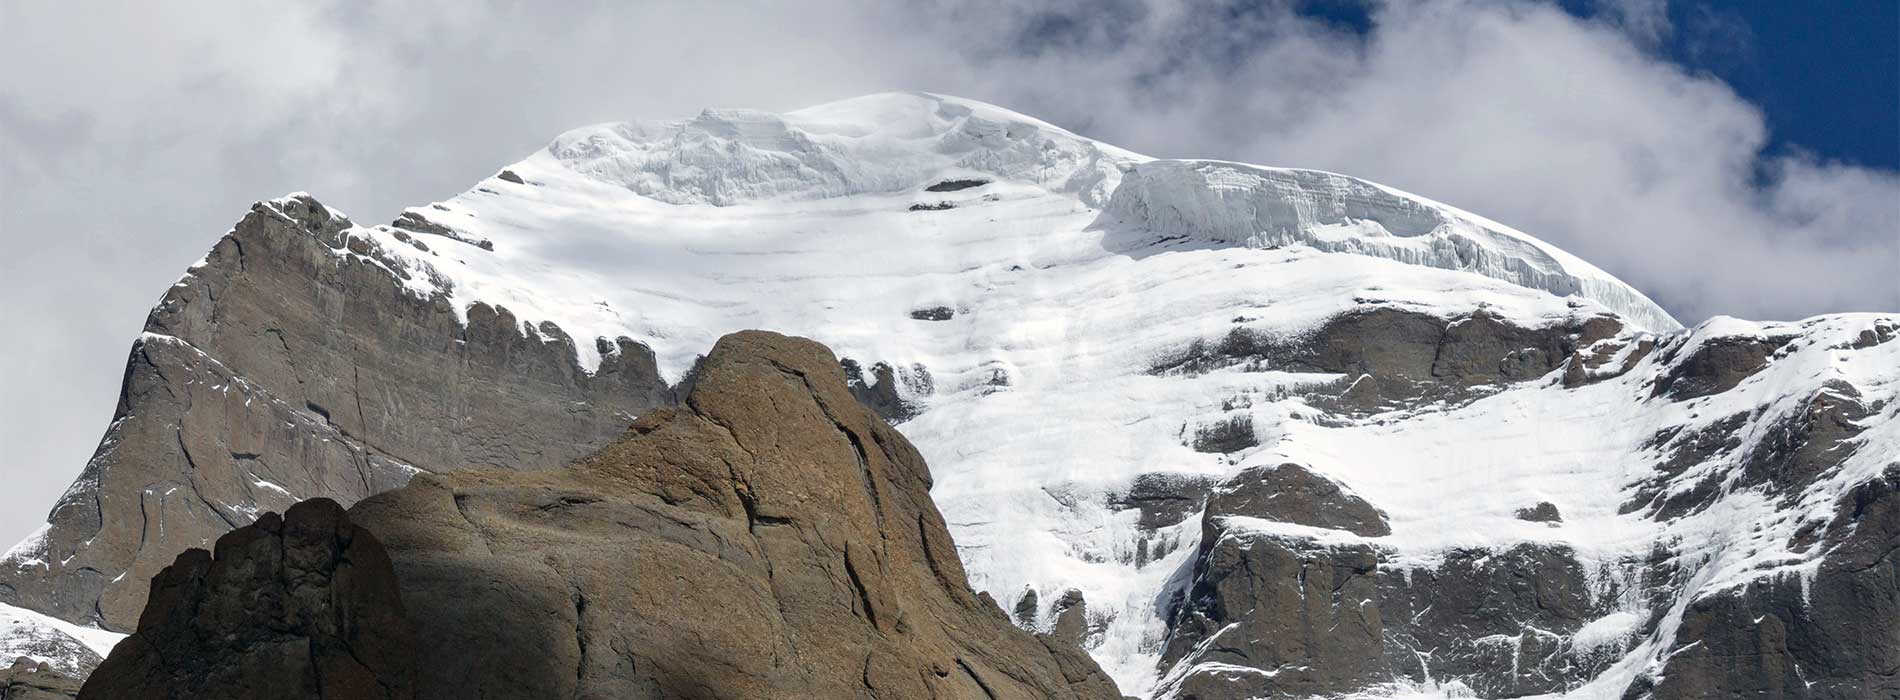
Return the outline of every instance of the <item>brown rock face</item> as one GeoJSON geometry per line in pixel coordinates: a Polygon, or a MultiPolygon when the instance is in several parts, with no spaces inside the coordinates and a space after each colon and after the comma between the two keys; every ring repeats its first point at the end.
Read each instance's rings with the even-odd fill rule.
{"type": "Polygon", "coordinates": [[[80,683],[60,674],[43,664],[37,664],[23,658],[16,660],[13,666],[0,671],[0,700],[72,700],[78,692],[80,683]]]}
{"type": "Polygon", "coordinates": [[[1175,608],[1162,665],[1182,671],[1163,683],[1179,700],[1304,696],[1353,690],[1391,673],[1382,652],[1384,624],[1377,604],[1379,551],[1369,544],[1321,542],[1307,537],[1275,537],[1228,528],[1227,517],[1242,516],[1376,537],[1390,533],[1383,514],[1361,498],[1298,464],[1246,469],[1211,491],[1202,520],[1202,538],[1191,585],[1175,608]],[[1271,673],[1234,673],[1237,665],[1263,669],[1271,673]]]}
{"type": "Polygon", "coordinates": [[[1286,463],[1271,467],[1256,467],[1245,469],[1214,490],[1207,503],[1207,512],[1213,517],[1235,515],[1348,531],[1361,536],[1374,537],[1391,534],[1383,513],[1360,497],[1343,489],[1336,483],[1298,464],[1286,463]]]}
{"type": "MultiPolygon", "coordinates": [[[[256,205],[155,307],[130,355],[114,420],[84,471],[49,515],[50,531],[31,557],[51,563],[48,568],[0,566],[0,601],[81,623],[128,631],[136,623],[151,577],[187,548],[203,546],[266,511],[280,511],[301,498],[328,497],[346,505],[404,483],[412,473],[482,466],[533,469],[558,468],[614,439],[638,412],[672,400],[648,349],[630,340],[578,339],[598,346],[606,360],[593,375],[580,370],[571,338],[549,323],[531,329],[505,309],[476,305],[460,322],[445,298],[421,298],[405,290],[404,278],[422,274],[349,231],[349,222],[305,195],[256,205]]],[[[422,233],[442,255],[477,256],[491,253],[455,240],[422,233]]]]}
{"type": "Polygon", "coordinates": [[[1481,387],[1506,385],[1535,379],[1564,365],[1577,350],[1618,334],[1623,326],[1616,318],[1601,316],[1573,318],[1558,324],[1536,328],[1515,326],[1482,307],[1462,316],[1447,319],[1420,312],[1383,308],[1353,310],[1334,317],[1305,337],[1289,341],[1238,327],[1219,339],[1198,340],[1174,355],[1161,358],[1150,367],[1150,374],[1196,374],[1224,367],[1334,373],[1346,375],[1337,395],[1314,397],[1319,405],[1347,413],[1364,413],[1438,399],[1465,400],[1481,387]]]}
{"type": "Polygon", "coordinates": [[[615,444],[561,471],[470,470],[419,477],[407,487],[359,502],[351,513],[389,546],[410,617],[423,640],[420,659],[422,698],[813,698],[1023,700],[1111,699],[1121,697],[1091,659],[1070,645],[1017,630],[995,604],[972,593],[941,516],[930,500],[928,467],[905,439],[852,397],[832,353],[811,341],[758,331],[724,337],[703,363],[684,407],[649,411],[615,444]]]}
{"type": "Polygon", "coordinates": [[[1810,583],[1794,577],[1759,580],[1735,591],[1699,599],[1690,604],[1672,646],[1678,649],[1660,679],[1642,678],[1625,697],[1670,700],[1697,698],[1812,698],[1825,700],[1900,697],[1900,579],[1900,466],[1889,466],[1882,475],[1845,494],[1837,504],[1837,516],[1819,544],[1832,552],[1810,583]]]}
{"type": "Polygon", "coordinates": [[[409,700],[415,697],[415,636],[403,609],[389,558],[374,536],[352,524],[344,510],[331,499],[313,499],[291,507],[281,518],[273,512],[218,539],[215,555],[199,548],[188,550],[155,578],[137,631],[123,641],[90,677],[78,695],[82,700],[241,699],[409,700]]]}
{"type": "Polygon", "coordinates": [[[1709,341],[1694,349],[1688,357],[1672,364],[1671,370],[1656,382],[1654,396],[1666,396],[1675,400],[1684,400],[1721,393],[1733,388],[1765,366],[1774,352],[1789,339],[1720,338],[1709,341]]]}

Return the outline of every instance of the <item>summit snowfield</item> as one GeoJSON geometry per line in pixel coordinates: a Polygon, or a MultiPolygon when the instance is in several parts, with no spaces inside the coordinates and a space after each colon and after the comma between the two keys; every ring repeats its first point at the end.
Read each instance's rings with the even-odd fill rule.
{"type": "Polygon", "coordinates": [[[1900,324],[1893,314],[1844,314],[1785,324],[1716,319],[1687,330],[1639,291],[1550,244],[1468,212],[1346,175],[1216,161],[1151,159],[988,104],[919,92],[868,96],[785,114],[713,109],[683,120],[579,128],[456,197],[407,210],[391,225],[362,225],[302,194],[259,204],[164,296],[135,347],[120,412],[93,460],[52,513],[46,534],[0,560],[0,601],[84,624],[129,630],[151,575],[179,552],[297,499],[326,496],[347,504],[426,473],[476,466],[552,469],[607,442],[639,412],[668,402],[718,337],[752,327],[810,336],[834,350],[863,398],[919,447],[971,581],[1024,626],[1084,647],[1130,696],[1207,699],[1336,696],[1682,698],[1772,689],[1771,697],[1844,697],[1899,681],[1900,639],[1863,621],[1894,612],[1899,464],[1900,324]]]}
{"type": "MultiPolygon", "coordinates": [[[[1364,181],[1333,174],[1205,161],[1155,161],[997,107],[936,95],[886,93],[779,115],[745,110],[709,110],[690,120],[599,125],[565,133],[548,148],[504,169],[518,184],[497,176],[463,195],[404,213],[494,248],[484,255],[430,255],[394,238],[402,225],[355,230],[397,259],[428,267],[409,281],[417,295],[446,294],[459,310],[480,302],[506,306],[527,323],[552,322],[577,339],[633,337],[655,348],[664,374],[675,379],[722,331],[754,320],[877,335],[888,318],[877,311],[975,300],[1024,262],[1042,268],[1168,250],[1301,244],[1424,266],[1467,271],[1563,295],[1588,297],[1658,333],[1681,326],[1638,291],[1546,243],[1467,213],[1364,181]],[[619,280],[627,269],[642,270],[638,281],[619,280]],[[1150,237],[1171,239],[1157,249],[1150,237]]],[[[583,368],[599,363],[591,343],[576,344],[583,368]]],[[[1025,275],[1041,287],[1048,275],[1025,275]]]]}

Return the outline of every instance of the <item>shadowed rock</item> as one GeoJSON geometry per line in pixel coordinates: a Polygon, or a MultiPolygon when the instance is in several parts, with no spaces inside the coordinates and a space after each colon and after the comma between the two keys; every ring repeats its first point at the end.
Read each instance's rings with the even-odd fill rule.
{"type": "Polygon", "coordinates": [[[1547,501],[1541,501],[1533,505],[1517,509],[1514,514],[1518,519],[1530,522],[1538,522],[1554,524],[1562,522],[1561,514],[1557,506],[1547,501]]]}
{"type": "Polygon", "coordinates": [[[1900,466],[1889,466],[1882,475],[1846,493],[1836,505],[1835,516],[1818,544],[1831,552],[1809,582],[1798,575],[1756,579],[1744,587],[1694,600],[1686,611],[1671,647],[1677,649],[1660,679],[1641,678],[1625,696],[1673,700],[1716,697],[1850,699],[1900,697],[1900,586],[1900,466]]]}
{"type": "Polygon", "coordinates": [[[621,440],[563,471],[474,470],[420,477],[405,488],[365,500],[351,512],[389,544],[411,618],[423,639],[422,698],[967,698],[971,700],[1091,700],[1121,697],[1093,661],[1074,645],[1018,630],[995,604],[971,591],[941,516],[929,498],[930,472],[910,443],[852,397],[836,359],[814,341],[747,331],[723,338],[702,364],[684,406],[646,412],[621,440]]]}
{"type": "MultiPolygon", "coordinates": [[[[327,497],[345,505],[404,483],[412,473],[478,466],[555,469],[615,439],[637,412],[673,401],[648,348],[629,339],[574,339],[550,323],[531,327],[504,308],[475,304],[460,319],[445,296],[420,297],[405,286],[432,273],[386,253],[344,218],[305,194],[258,204],[153,309],[126,363],[119,405],[96,453],[50,514],[47,535],[22,556],[49,563],[46,567],[0,566],[0,601],[72,621],[126,632],[136,625],[150,579],[186,548],[201,547],[263,512],[281,511],[302,498],[327,497]],[[591,343],[604,359],[593,373],[577,364],[575,342],[591,343]]],[[[409,240],[432,239],[438,248],[463,247],[423,231],[409,240]]]]}
{"type": "Polygon", "coordinates": [[[1689,356],[1672,364],[1671,370],[1655,384],[1654,396],[1683,400],[1725,392],[1766,366],[1772,353],[1786,342],[1788,338],[1727,337],[1710,339],[1696,347],[1689,356]]]}
{"type": "Polygon", "coordinates": [[[1360,497],[1341,488],[1338,484],[1299,465],[1288,463],[1270,467],[1254,467],[1244,470],[1213,491],[1206,508],[1211,517],[1236,515],[1324,528],[1344,530],[1361,536],[1374,537],[1391,534],[1383,513],[1360,497]]]}
{"type": "Polygon", "coordinates": [[[188,549],[154,579],[137,631],[120,643],[80,690],[80,700],[242,699],[407,700],[415,698],[415,635],[404,612],[390,561],[375,537],[356,525],[333,500],[315,499],[292,506],[281,518],[273,512],[218,539],[215,555],[202,549],[188,549]]]}
{"type": "Polygon", "coordinates": [[[1168,684],[1179,698],[1279,697],[1340,692],[1357,688],[1388,671],[1382,655],[1383,624],[1377,601],[1378,550],[1368,544],[1323,542],[1311,537],[1254,532],[1227,520],[1236,516],[1377,536],[1390,533],[1383,515],[1365,500],[1297,464],[1248,468],[1214,489],[1208,497],[1192,584],[1172,614],[1172,629],[1163,655],[1163,666],[1176,666],[1168,684]],[[1231,673],[1235,667],[1250,667],[1271,673],[1231,673]]]}

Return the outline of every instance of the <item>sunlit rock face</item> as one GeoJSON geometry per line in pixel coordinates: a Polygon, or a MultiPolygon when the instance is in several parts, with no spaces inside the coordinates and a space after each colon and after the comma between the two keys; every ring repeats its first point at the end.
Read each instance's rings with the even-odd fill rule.
{"type": "Polygon", "coordinates": [[[835,350],[854,396],[894,423],[932,465],[935,499],[975,589],[990,594],[1020,625],[1079,643],[1128,695],[1212,699],[1336,692],[1687,697],[1730,689],[1843,698],[1896,667],[1892,631],[1858,625],[1892,600],[1891,558],[1862,545],[1891,507],[1878,488],[1900,451],[1894,314],[1843,314],[1777,324],[1718,318],[1686,330],[1634,288],[1553,246],[1472,213],[1344,175],[1212,161],[1150,159],[990,105],[928,94],[883,94],[783,114],[714,110],[689,119],[579,128],[453,198],[408,209],[391,226],[360,225],[302,195],[262,203],[165,297],[131,358],[119,417],[40,537],[0,563],[0,602],[125,630],[156,567],[262,511],[321,494],[350,504],[427,471],[556,468],[602,445],[639,417],[691,389],[702,354],[727,332],[760,327],[810,336],[835,350]],[[1387,532],[1227,512],[1215,495],[1290,463],[1380,513],[1387,532]],[[1300,626],[1252,609],[1318,615],[1329,624],[1300,626]],[[1774,618],[1786,635],[1756,636],[1739,623],[1774,618]],[[1852,655],[1813,639],[1854,639],[1852,655]]]}

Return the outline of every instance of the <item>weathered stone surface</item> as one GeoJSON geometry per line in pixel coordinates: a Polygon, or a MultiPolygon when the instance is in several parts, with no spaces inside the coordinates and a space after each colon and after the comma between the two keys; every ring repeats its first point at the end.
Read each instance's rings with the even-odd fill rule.
{"type": "Polygon", "coordinates": [[[1431,678],[1458,678],[1482,697],[1504,697],[1565,691],[1591,677],[1619,658],[1626,649],[1579,649],[1570,644],[1570,636],[1591,621],[1610,612],[1613,601],[1593,595],[1582,566],[1568,547],[1522,543],[1503,550],[1453,550],[1436,568],[1380,572],[1377,601],[1385,616],[1387,658],[1395,670],[1421,682],[1428,667],[1431,678]]]}
{"type": "Polygon", "coordinates": [[[78,695],[82,700],[299,698],[341,700],[402,700],[416,697],[415,655],[418,641],[404,611],[391,561],[375,537],[356,525],[335,501],[314,498],[291,507],[281,518],[273,512],[218,539],[215,554],[190,548],[153,580],[150,598],[134,633],[125,639],[89,678],[78,695]]]}
{"type": "Polygon", "coordinates": [[[1324,528],[1343,530],[1369,538],[1391,534],[1383,514],[1364,499],[1343,489],[1336,483],[1297,464],[1285,463],[1270,467],[1254,467],[1243,470],[1211,492],[1206,510],[1214,517],[1236,515],[1324,528]]]}
{"type": "Polygon", "coordinates": [[[941,306],[933,306],[911,310],[909,315],[913,320],[936,321],[948,321],[954,317],[955,311],[949,307],[941,306]]]}
{"type": "Polygon", "coordinates": [[[1221,367],[1344,374],[1350,379],[1324,407],[1360,413],[1428,400],[1465,398],[1475,387],[1519,382],[1538,377],[1562,366],[1577,349],[1614,335],[1622,328],[1614,318],[1599,316],[1576,317],[1547,327],[1525,328],[1507,322],[1483,308],[1458,318],[1446,319],[1419,312],[1372,306],[1337,315],[1307,336],[1283,340],[1238,327],[1216,341],[1197,341],[1173,356],[1162,358],[1149,369],[1154,374],[1180,373],[1197,374],[1221,367]]]}
{"type": "Polygon", "coordinates": [[[1568,548],[1523,544],[1503,550],[1453,550],[1435,568],[1399,571],[1386,566],[1386,552],[1371,539],[1390,533],[1378,508],[1298,464],[1246,469],[1214,490],[1208,498],[1192,582],[1170,609],[1171,629],[1162,661],[1167,697],[1212,700],[1261,697],[1294,697],[1354,691],[1394,678],[1456,678],[1487,698],[1567,690],[1620,657],[1622,649],[1576,649],[1568,637],[1609,610],[1586,583],[1584,571],[1568,548]],[[1343,532],[1339,537],[1253,530],[1232,515],[1343,532]]]}
{"type": "Polygon", "coordinates": [[[20,615],[18,608],[0,608],[0,668],[7,668],[17,661],[28,661],[45,664],[50,671],[66,677],[84,679],[104,658],[72,631],[60,629],[55,623],[39,618],[30,618],[20,615]]]}
{"type": "Polygon", "coordinates": [[[1155,472],[1137,476],[1126,491],[1110,493],[1108,497],[1108,505],[1115,510],[1139,509],[1137,525],[1144,530],[1153,530],[1179,523],[1201,510],[1211,489],[1215,486],[1214,480],[1203,475],[1155,472]]]}
{"type": "Polygon", "coordinates": [[[1565,388],[1575,388],[1625,375],[1640,363],[1656,348],[1656,341],[1648,336],[1633,339],[1603,340],[1580,347],[1572,352],[1571,358],[1565,367],[1562,381],[1565,388]]]}
{"type": "Polygon", "coordinates": [[[1053,623],[1050,634],[1056,639],[1080,647],[1086,647],[1090,632],[1086,601],[1082,592],[1075,589],[1069,589],[1052,604],[1053,623]]]}
{"type": "Polygon", "coordinates": [[[564,471],[471,470],[419,477],[407,487],[363,500],[351,514],[384,539],[395,562],[410,616],[426,644],[421,659],[423,698],[968,698],[972,700],[1119,698],[1113,686],[1079,648],[1018,630],[992,601],[971,591],[941,516],[929,498],[929,469],[906,440],[851,396],[836,358],[814,342],[759,331],[726,336],[706,359],[683,406],[643,414],[624,438],[564,471]]]}
{"type": "Polygon", "coordinates": [[[571,339],[551,324],[530,329],[505,309],[475,305],[462,323],[443,298],[419,298],[404,288],[403,278],[419,274],[349,232],[349,222],[306,196],[258,204],[154,309],[128,361],[115,419],[85,470],[49,515],[51,529],[33,557],[53,564],[28,570],[0,566],[0,602],[122,631],[133,627],[146,597],[147,582],[177,554],[301,498],[326,496],[346,504],[405,482],[413,472],[492,466],[521,469],[556,468],[610,441],[640,412],[672,400],[648,350],[629,339],[595,341],[606,359],[595,374],[581,371],[571,339]]]}
{"type": "Polygon", "coordinates": [[[21,658],[10,667],[0,671],[0,700],[72,700],[79,692],[80,682],[60,674],[44,664],[40,664],[21,658]]]}
{"type": "Polygon", "coordinates": [[[1789,339],[1783,338],[1730,337],[1710,339],[1700,344],[1684,359],[1667,358],[1671,370],[1658,380],[1653,391],[1654,396],[1683,400],[1725,392],[1766,366],[1771,354],[1789,339]]]}
{"type": "Polygon", "coordinates": [[[1228,417],[1222,420],[1196,428],[1191,447],[1198,452],[1211,453],[1230,453],[1237,452],[1259,445],[1251,418],[1247,415],[1241,414],[1228,417]]]}
{"type": "Polygon", "coordinates": [[[1742,588],[1692,601],[1672,645],[1676,650],[1658,678],[1645,679],[1628,694],[1635,698],[1646,692],[1657,700],[1724,697],[1777,699],[1800,698],[1854,700],[1900,696],[1900,610],[1900,465],[1843,496],[1821,545],[1829,552],[1810,582],[1795,576],[1754,580],[1742,588]]]}
{"type": "Polygon", "coordinates": [[[1196,564],[1195,579],[1175,613],[1162,664],[1177,674],[1168,683],[1178,698],[1214,699],[1305,696],[1350,691],[1391,676],[1382,652],[1384,620],[1376,603],[1378,552],[1371,546],[1328,544],[1308,539],[1216,530],[1205,540],[1196,564]]]}
{"type": "Polygon", "coordinates": [[[1389,532],[1382,515],[1367,502],[1297,464],[1245,469],[1210,492],[1202,519],[1202,545],[1196,557],[1193,583],[1171,613],[1171,628],[1161,665],[1177,669],[1168,683],[1177,698],[1287,697],[1348,691],[1390,674],[1382,653],[1383,623],[1377,602],[1378,550],[1368,544],[1332,543],[1301,536],[1279,536],[1230,526],[1226,519],[1233,515],[1379,536],[1389,532]]]}

